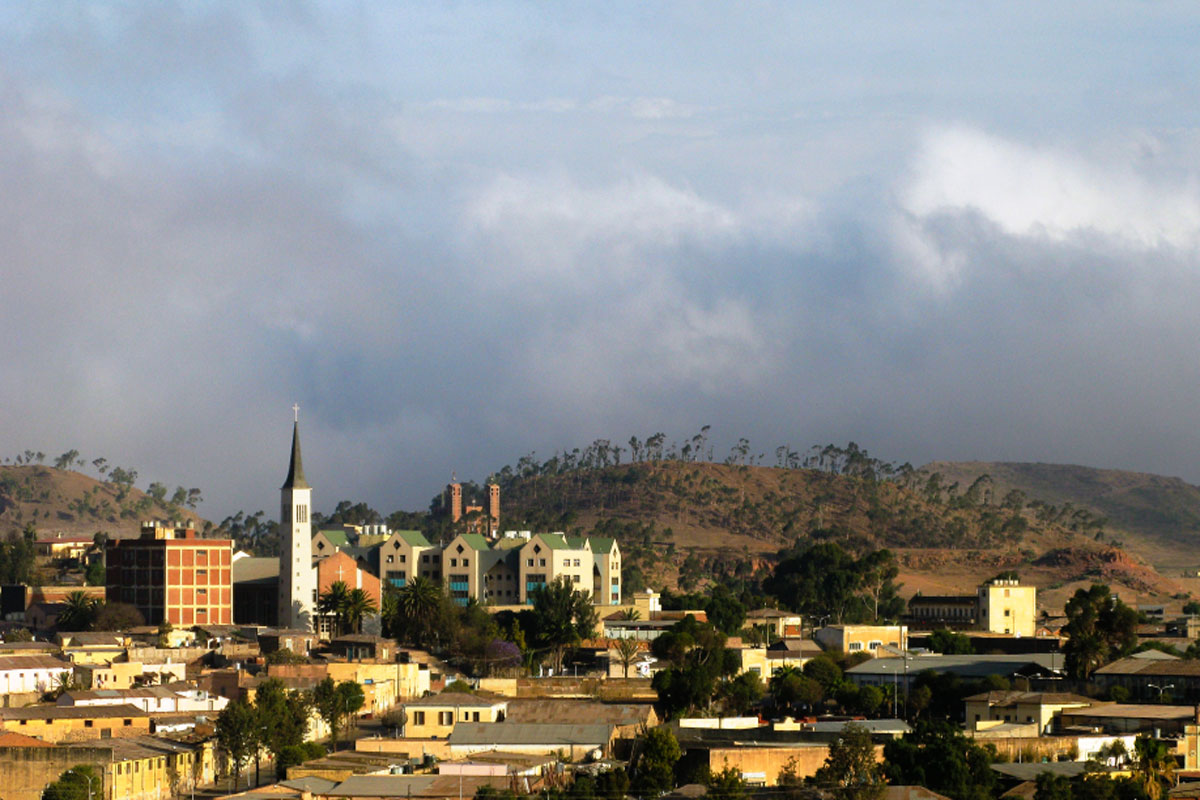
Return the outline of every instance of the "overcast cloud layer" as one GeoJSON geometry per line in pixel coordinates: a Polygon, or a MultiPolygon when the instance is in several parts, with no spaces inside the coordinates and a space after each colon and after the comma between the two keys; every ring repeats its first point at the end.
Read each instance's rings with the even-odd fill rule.
{"type": "Polygon", "coordinates": [[[1039,460],[1139,469],[1200,481],[1200,268],[1200,15],[1191,4],[989,4],[601,3],[315,4],[28,4],[0,6],[0,458],[31,448],[53,456],[70,448],[139,470],[141,480],[202,487],[206,517],[275,506],[286,466],[293,401],[300,403],[306,466],[324,511],[340,498],[364,499],[384,511],[422,507],[452,473],[476,480],[523,455],[661,431],[682,441],[709,423],[720,449],[746,435],[757,452],[853,439],[885,458],[920,463],[933,458],[1039,460]]]}

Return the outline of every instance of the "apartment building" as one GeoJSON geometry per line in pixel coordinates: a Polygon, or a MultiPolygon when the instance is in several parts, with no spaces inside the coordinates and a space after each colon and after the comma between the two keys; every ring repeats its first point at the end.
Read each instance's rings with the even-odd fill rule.
{"type": "Polygon", "coordinates": [[[107,601],[134,605],[149,625],[157,625],[165,620],[176,626],[215,624],[232,625],[232,591],[231,568],[233,548],[232,539],[201,539],[193,528],[175,527],[152,522],[143,524],[141,536],[137,539],[109,540],[106,549],[107,601]]]}

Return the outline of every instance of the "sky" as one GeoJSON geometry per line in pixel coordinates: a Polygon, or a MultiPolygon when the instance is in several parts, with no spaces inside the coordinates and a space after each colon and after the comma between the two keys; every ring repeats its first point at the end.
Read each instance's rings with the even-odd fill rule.
{"type": "Polygon", "coordinates": [[[320,511],[346,498],[388,511],[423,508],[453,474],[478,481],[520,457],[662,432],[681,443],[709,424],[718,460],[743,436],[773,464],[774,448],[854,441],[884,459],[920,464],[933,459],[1041,461],[1141,470],[1200,482],[1200,118],[1200,12],[1191,3],[808,3],[784,2],[6,3],[0,6],[0,447],[0,457],[71,450],[139,471],[138,482],[202,488],[204,517],[275,508],[287,465],[294,405],[298,403],[306,469],[320,511]]]}

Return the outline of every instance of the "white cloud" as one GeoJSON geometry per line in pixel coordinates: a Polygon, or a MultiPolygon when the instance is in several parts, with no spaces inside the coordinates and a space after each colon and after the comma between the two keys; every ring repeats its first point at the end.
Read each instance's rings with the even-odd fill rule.
{"type": "Polygon", "coordinates": [[[1150,250],[1163,247],[1193,252],[1200,244],[1200,195],[1194,182],[1173,182],[1144,175],[1130,162],[1102,162],[1073,153],[1022,144],[963,127],[952,127],[929,133],[915,157],[908,181],[898,194],[900,218],[894,221],[895,244],[900,251],[919,266],[932,283],[944,287],[955,280],[970,261],[966,254],[934,233],[936,220],[967,215],[978,217],[1008,236],[1093,247],[1098,236],[1123,249],[1150,250]]]}

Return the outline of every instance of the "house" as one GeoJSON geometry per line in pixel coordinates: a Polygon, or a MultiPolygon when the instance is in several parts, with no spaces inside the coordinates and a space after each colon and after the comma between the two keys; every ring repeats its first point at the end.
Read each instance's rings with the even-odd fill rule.
{"type": "Polygon", "coordinates": [[[967,679],[981,679],[989,676],[1039,678],[1061,678],[1062,657],[1053,653],[1001,655],[921,655],[909,654],[907,658],[901,657],[874,658],[845,670],[845,677],[858,685],[897,686],[902,691],[908,691],[917,675],[926,672],[951,673],[967,679]]]}
{"type": "Polygon", "coordinates": [[[132,639],[128,634],[119,632],[60,632],[55,638],[59,645],[62,655],[74,663],[83,664],[107,664],[124,657],[127,648],[132,645],[132,639]]]}
{"type": "Polygon", "coordinates": [[[445,692],[404,702],[401,707],[407,718],[402,730],[404,738],[447,738],[459,723],[496,723],[505,721],[508,704],[508,700],[490,695],[478,695],[456,692],[445,692]]]}
{"type": "Polygon", "coordinates": [[[1024,636],[1033,636],[1036,632],[1036,587],[1022,585],[1018,579],[998,578],[979,585],[974,595],[934,596],[916,595],[908,601],[906,619],[910,624],[927,628],[971,629],[994,633],[1024,636]]]}
{"type": "Polygon", "coordinates": [[[0,708],[0,729],[32,736],[51,743],[85,741],[96,739],[147,735],[151,733],[151,718],[147,713],[132,705],[125,705],[74,708],[51,705],[40,705],[17,708],[0,708]]]}
{"type": "Polygon", "coordinates": [[[776,670],[790,666],[801,667],[822,652],[821,647],[811,640],[798,638],[784,638],[774,642],[766,648],[767,677],[775,674],[776,670]]]}
{"type": "MultiPolygon", "coordinates": [[[[428,555],[435,549],[421,532],[413,530],[397,530],[392,532],[380,547],[379,560],[380,578],[398,588],[405,586],[408,581],[420,575],[420,558],[422,554],[428,555]]],[[[424,572],[429,573],[432,569],[430,561],[426,560],[424,564],[424,572]]],[[[426,573],[427,578],[432,577],[426,573]]]]}
{"type": "Polygon", "coordinates": [[[1165,698],[1195,704],[1200,702],[1200,661],[1171,658],[1143,658],[1138,655],[1121,659],[1094,670],[1091,680],[1106,690],[1116,686],[1124,687],[1129,693],[1130,699],[1144,701],[1156,701],[1165,698]]]}
{"type": "Polygon", "coordinates": [[[459,722],[449,736],[448,741],[452,757],[459,758],[486,751],[497,750],[522,754],[545,755],[561,752],[566,759],[573,761],[591,757],[597,752],[603,757],[611,755],[611,747],[616,729],[613,725],[600,723],[578,724],[554,724],[495,722],[459,722]]]}
{"type": "Polygon", "coordinates": [[[350,634],[333,639],[328,646],[336,656],[350,660],[367,660],[388,661],[396,659],[397,645],[395,641],[382,637],[369,634],[350,634]]]}
{"type": "Polygon", "coordinates": [[[771,641],[789,638],[798,639],[802,637],[802,615],[777,609],[765,608],[747,612],[745,623],[747,627],[764,630],[769,636],[771,641]]]}
{"type": "Polygon", "coordinates": [[[285,650],[302,655],[307,655],[318,642],[317,635],[310,631],[298,629],[270,629],[258,632],[258,642],[260,650],[264,655],[281,650],[285,650]]]}
{"type": "Polygon", "coordinates": [[[43,693],[49,691],[59,685],[63,675],[69,680],[74,673],[74,665],[67,661],[55,657],[42,655],[0,657],[0,694],[43,693]]]}
{"type": "Polygon", "coordinates": [[[908,647],[908,628],[903,625],[831,625],[816,631],[813,638],[825,650],[839,651],[851,654],[864,652],[875,657],[881,657],[887,654],[886,648],[891,648],[893,654],[898,651],[906,651],[908,647]]]}
{"type": "Polygon", "coordinates": [[[1078,709],[1091,707],[1096,702],[1089,698],[1070,693],[1049,692],[992,691],[965,697],[965,719],[969,729],[978,729],[981,722],[996,721],[1033,724],[1039,733],[1048,735],[1057,715],[1066,709],[1078,709]]]}
{"type": "MultiPolygon", "coordinates": [[[[361,589],[373,601],[377,609],[382,605],[381,583],[379,578],[369,572],[345,551],[341,550],[318,560],[316,564],[318,596],[324,595],[336,583],[342,583],[350,590],[361,589]]],[[[320,615],[319,620],[321,637],[326,639],[333,634],[334,619],[328,615],[320,615]]]]}
{"type": "Polygon", "coordinates": [[[543,723],[575,725],[600,723],[614,726],[614,737],[619,738],[636,738],[640,732],[657,726],[661,722],[652,703],[604,703],[585,700],[540,698],[536,699],[508,699],[507,723],[543,723]]]}
{"type": "Polygon", "coordinates": [[[185,683],[123,690],[92,690],[65,692],[56,701],[57,706],[63,708],[81,708],[130,705],[148,713],[190,714],[195,713],[214,714],[221,711],[230,702],[227,698],[212,694],[185,683]]]}
{"type": "Polygon", "coordinates": [[[1187,726],[1196,722],[1196,709],[1192,706],[1152,704],[1098,703],[1087,707],[1063,709],[1056,720],[1055,732],[1069,732],[1075,730],[1083,730],[1114,735],[1124,735],[1144,732],[1153,733],[1156,737],[1167,736],[1182,736],[1187,726]]]}

